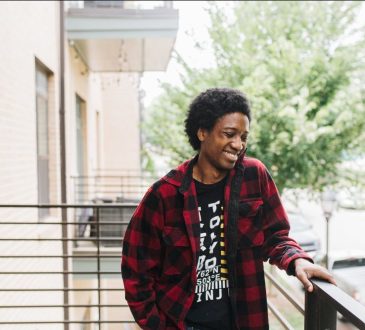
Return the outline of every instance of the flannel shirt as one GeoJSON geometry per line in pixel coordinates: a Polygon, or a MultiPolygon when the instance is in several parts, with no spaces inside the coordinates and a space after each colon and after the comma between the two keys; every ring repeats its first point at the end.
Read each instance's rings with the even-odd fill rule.
{"type": "MultiPolygon", "coordinates": [[[[192,160],[187,161],[158,181],[148,190],[131,219],[123,241],[122,270],[126,299],[136,321],[142,329],[158,330],[167,329],[185,329],[184,319],[193,301],[197,277],[197,260],[199,253],[200,228],[196,190],[192,177],[192,169],[197,157],[192,160]]],[[[237,161],[234,169],[230,171],[225,188],[224,220],[225,224],[225,243],[229,274],[230,296],[235,329],[268,329],[268,315],[263,262],[268,260],[293,276],[294,268],[291,262],[298,258],[311,259],[294,240],[288,236],[290,225],[274,182],[265,166],[258,159],[243,157],[237,161]]]]}

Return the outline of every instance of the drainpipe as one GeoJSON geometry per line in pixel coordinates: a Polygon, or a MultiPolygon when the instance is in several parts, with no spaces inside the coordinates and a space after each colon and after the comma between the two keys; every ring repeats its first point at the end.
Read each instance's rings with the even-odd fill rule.
{"type": "Polygon", "coordinates": [[[143,162],[142,161],[143,159],[142,152],[144,144],[144,137],[142,133],[142,123],[144,123],[144,105],[143,103],[144,91],[141,90],[141,81],[142,73],[138,73],[138,78],[137,76],[138,82],[138,86],[137,84],[138,92],[138,98],[139,118],[139,168],[139,172],[142,173],[144,172],[142,166],[143,162]]]}
{"type": "Polygon", "coordinates": [[[143,100],[145,92],[141,90],[141,81],[143,74],[145,71],[145,40],[144,37],[141,41],[141,52],[142,56],[141,63],[141,70],[138,74],[138,86],[137,84],[138,92],[138,96],[139,118],[139,138],[140,142],[139,149],[139,169],[140,173],[144,173],[142,166],[143,162],[142,161],[143,159],[142,152],[144,145],[144,137],[142,133],[142,131],[141,124],[144,123],[144,105],[143,100]]]}
{"type": "MultiPolygon", "coordinates": [[[[60,75],[59,84],[59,110],[60,144],[61,178],[61,204],[67,204],[66,181],[66,154],[65,121],[65,46],[64,37],[65,39],[64,12],[64,1],[59,1],[60,18],[59,53],[60,51],[59,58],[60,61],[59,66],[59,77],[60,75]]],[[[63,262],[63,289],[69,289],[68,266],[68,241],[64,239],[62,240],[63,262]]],[[[69,301],[68,290],[63,290],[64,321],[69,321],[69,301]]],[[[62,216],[62,238],[68,238],[67,225],[67,208],[61,208],[62,216]]],[[[64,330],[69,330],[69,324],[64,322],[64,330]]]]}

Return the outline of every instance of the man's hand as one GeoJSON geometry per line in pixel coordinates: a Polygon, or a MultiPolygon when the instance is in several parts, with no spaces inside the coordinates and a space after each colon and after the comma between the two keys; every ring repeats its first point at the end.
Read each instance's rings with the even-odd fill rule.
{"type": "Polygon", "coordinates": [[[313,286],[309,279],[313,277],[320,278],[318,279],[323,279],[335,285],[337,285],[333,277],[326,268],[314,264],[303,258],[299,258],[294,261],[295,269],[295,273],[296,277],[300,280],[305,288],[309,292],[313,292],[313,286]]]}

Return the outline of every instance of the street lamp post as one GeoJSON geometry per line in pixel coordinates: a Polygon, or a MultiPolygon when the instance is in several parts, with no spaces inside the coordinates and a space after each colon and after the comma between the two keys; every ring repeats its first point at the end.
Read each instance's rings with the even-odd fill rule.
{"type": "Polygon", "coordinates": [[[337,197],[335,191],[331,190],[327,190],[322,193],[321,198],[321,204],[324,216],[326,220],[326,268],[329,269],[329,222],[337,205],[337,197]]]}

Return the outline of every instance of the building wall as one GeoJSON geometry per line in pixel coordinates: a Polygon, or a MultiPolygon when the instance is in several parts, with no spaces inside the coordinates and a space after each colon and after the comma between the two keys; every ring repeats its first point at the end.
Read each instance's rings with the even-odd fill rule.
{"type": "MultiPolygon", "coordinates": [[[[50,71],[48,112],[49,150],[49,171],[50,203],[60,203],[61,188],[60,183],[59,97],[59,3],[55,1],[25,1],[21,2],[9,1],[0,1],[0,183],[0,204],[38,204],[37,138],[36,121],[36,86],[35,82],[36,60],[40,62],[50,71]]],[[[87,175],[93,175],[100,167],[118,171],[127,170],[140,171],[140,156],[138,86],[138,74],[117,74],[118,83],[111,83],[102,75],[90,72],[71,44],[66,40],[65,86],[66,146],[68,202],[74,202],[74,182],[70,176],[77,174],[76,121],[76,94],[85,101],[85,120],[87,129],[85,161],[87,175]]],[[[40,288],[62,289],[63,285],[62,276],[62,258],[0,258],[0,271],[19,272],[35,272],[44,271],[61,273],[40,275],[18,274],[0,275],[0,302],[8,305],[63,304],[63,292],[1,292],[5,288],[31,289],[40,288]]],[[[62,237],[60,225],[44,225],[38,218],[38,210],[30,208],[0,208],[0,233],[0,238],[34,238],[36,241],[20,242],[0,241],[0,255],[63,255],[61,241],[37,241],[37,239],[58,239],[62,237]],[[16,226],[1,224],[6,221],[20,221],[37,223],[16,226]]],[[[63,312],[61,308],[45,308],[10,309],[0,308],[0,321],[45,320],[63,320],[63,312]]],[[[34,325],[7,327],[7,329],[50,329],[50,325],[34,325]]],[[[53,210],[45,221],[60,221],[60,210],[53,210]]],[[[84,317],[82,309],[73,315],[77,319],[84,317]]],[[[75,220],[73,212],[69,211],[69,220],[75,220]]],[[[61,329],[62,325],[52,325],[51,329],[61,329]]],[[[69,254],[73,251],[70,245],[69,254]]],[[[74,235],[70,227],[70,235],[74,235]]],[[[80,326],[73,326],[76,330],[80,326]]]]}
{"type": "MultiPolygon", "coordinates": [[[[0,198],[1,202],[26,203],[37,203],[37,163],[36,144],[35,80],[35,58],[37,58],[53,72],[54,76],[58,77],[58,6],[52,2],[18,2],[6,1],[0,3],[1,28],[0,33],[1,46],[0,59],[0,172],[0,198]]],[[[53,96],[50,123],[50,130],[56,137],[58,122],[58,117],[56,109],[58,102],[58,85],[52,82],[51,87],[53,96]]],[[[52,136],[51,144],[52,152],[51,174],[55,175],[55,170],[57,166],[57,144],[52,136]]],[[[57,199],[56,187],[57,177],[51,179],[55,186],[52,192],[53,198],[57,199]]]]}
{"type": "MultiPolygon", "coordinates": [[[[19,2],[8,1],[0,3],[0,41],[0,198],[1,204],[14,203],[38,204],[37,156],[35,78],[36,58],[52,73],[49,82],[49,158],[50,202],[57,202],[59,198],[59,150],[58,127],[58,90],[59,14],[57,2],[19,2]]],[[[62,264],[60,259],[25,258],[0,258],[0,267],[2,271],[16,272],[27,271],[62,271],[62,264]]],[[[62,287],[62,277],[58,275],[10,275],[1,275],[0,282],[1,288],[18,288],[23,289],[45,287],[53,288],[62,287]]],[[[42,242],[38,241],[18,242],[2,241],[0,245],[1,254],[16,255],[53,253],[57,255],[61,252],[60,242],[42,242]]],[[[49,238],[60,234],[60,227],[56,225],[45,226],[41,224],[31,225],[1,225],[0,237],[49,238]]],[[[58,292],[51,296],[40,292],[0,292],[0,300],[3,304],[14,305],[33,304],[37,302],[46,304],[51,302],[62,303],[62,293],[58,292]]],[[[0,317],[1,321],[41,320],[45,318],[62,320],[63,316],[60,309],[30,309],[14,309],[0,309],[0,317]]],[[[38,211],[33,209],[9,209],[0,209],[1,221],[15,221],[38,222],[38,211]]],[[[49,329],[49,325],[22,326],[6,328],[49,329]]],[[[50,219],[55,219],[56,211],[50,219]]],[[[61,328],[56,325],[53,329],[61,328]]]]}
{"type": "MultiPolygon", "coordinates": [[[[92,113],[89,100],[89,73],[86,65],[78,55],[74,48],[66,40],[65,47],[65,85],[66,131],[67,132],[66,137],[66,172],[68,191],[67,201],[72,202],[75,200],[75,184],[77,184],[73,178],[73,177],[78,175],[77,167],[76,120],[76,95],[82,99],[85,103],[85,116],[86,126],[91,127],[89,122],[92,117],[92,113]]],[[[85,175],[87,175],[90,168],[88,160],[90,153],[87,148],[85,151],[85,175]]],[[[90,129],[86,136],[86,145],[93,133],[90,129]]],[[[93,152],[92,148],[90,151],[93,152]]]]}
{"type": "Polygon", "coordinates": [[[125,73],[118,75],[118,79],[112,76],[104,76],[102,79],[103,89],[102,93],[103,107],[103,116],[104,134],[102,147],[103,159],[102,168],[120,172],[124,170],[140,170],[140,156],[139,115],[138,92],[138,74],[125,73]]]}
{"type": "Polygon", "coordinates": [[[76,94],[85,102],[85,118],[87,129],[85,161],[87,165],[84,174],[92,177],[97,174],[112,175],[119,175],[125,170],[140,171],[139,109],[138,96],[138,74],[122,73],[103,74],[90,72],[87,66],[80,57],[72,44],[67,46],[66,57],[66,83],[67,155],[68,199],[69,203],[76,200],[77,190],[76,183],[90,184],[88,191],[89,201],[94,195],[93,177],[81,180],[73,178],[78,175],[77,169],[76,124],[75,120],[76,116],[76,94]]]}

